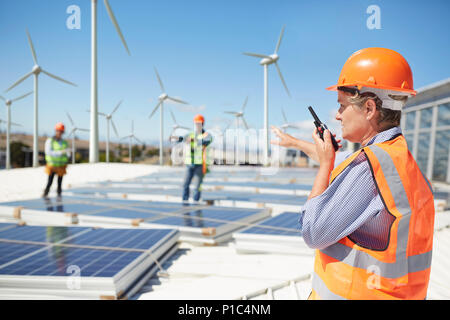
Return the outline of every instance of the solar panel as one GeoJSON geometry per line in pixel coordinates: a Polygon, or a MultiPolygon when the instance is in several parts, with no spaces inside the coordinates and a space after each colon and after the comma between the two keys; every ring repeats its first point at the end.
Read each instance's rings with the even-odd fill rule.
{"type": "MultiPolygon", "coordinates": [[[[265,194],[257,194],[250,192],[239,192],[223,190],[221,191],[203,191],[202,196],[203,200],[220,200],[243,201],[265,203],[274,203],[290,205],[303,205],[306,201],[307,197],[303,196],[276,194],[263,193],[265,194]]],[[[97,194],[108,195],[121,193],[122,194],[134,194],[157,195],[161,195],[179,197],[181,196],[181,188],[177,189],[163,189],[131,188],[127,187],[121,188],[103,187],[105,188],[93,188],[71,189],[72,194],[83,194],[92,196],[92,195],[97,194]]]]}
{"type": "Polygon", "coordinates": [[[188,211],[176,217],[167,217],[150,221],[154,224],[160,224],[178,226],[201,227],[201,228],[208,227],[212,227],[216,228],[229,222],[238,222],[243,219],[252,216],[261,211],[262,210],[245,209],[247,210],[238,209],[234,210],[218,209],[212,208],[210,209],[203,209],[188,211]]]}
{"type": "Polygon", "coordinates": [[[79,245],[102,246],[120,248],[145,249],[150,248],[174,231],[171,229],[99,229],[93,229],[88,232],[81,234],[71,239],[63,242],[67,243],[79,245]]]}
{"type": "Polygon", "coordinates": [[[126,252],[102,250],[71,248],[58,246],[48,247],[48,250],[42,250],[28,257],[0,269],[0,274],[5,275],[27,275],[50,276],[67,276],[67,270],[68,266],[75,265],[80,268],[80,275],[84,277],[112,277],[143,253],[136,252],[126,252]]]}
{"type": "Polygon", "coordinates": [[[299,222],[299,214],[292,212],[285,212],[267,219],[255,225],[234,233],[233,236],[237,252],[250,252],[269,253],[311,255],[313,252],[305,243],[301,235],[301,226],[299,222]]]}
{"type": "MultiPolygon", "coordinates": [[[[73,209],[76,205],[77,220],[78,224],[85,226],[113,227],[118,226],[141,226],[147,228],[175,228],[182,231],[181,237],[182,241],[201,241],[214,239],[212,244],[224,234],[246,226],[245,222],[256,221],[266,217],[269,213],[267,209],[228,208],[213,206],[187,206],[180,203],[133,201],[125,200],[114,200],[110,203],[104,198],[101,203],[97,198],[63,197],[58,203],[60,212],[65,212],[67,208],[73,209]],[[214,230],[204,230],[204,228],[213,228],[214,230]],[[185,237],[188,233],[190,237],[185,237]]],[[[37,209],[34,211],[25,213],[26,209],[21,212],[24,220],[33,218],[33,224],[49,223],[58,217],[52,216],[48,217],[37,209]],[[44,216],[40,221],[39,215],[44,216]]],[[[40,238],[28,240],[41,241],[46,236],[41,231],[40,238]]],[[[62,239],[55,230],[54,237],[58,240],[62,239]]],[[[27,206],[29,202],[25,201],[20,205],[27,206]]],[[[42,212],[48,212],[49,206],[40,210],[47,210],[42,212]]]]}
{"type": "Polygon", "coordinates": [[[137,284],[136,279],[142,278],[144,271],[149,270],[153,273],[157,270],[152,267],[155,259],[172,252],[178,237],[178,231],[171,229],[100,229],[77,227],[50,227],[28,226],[15,226],[0,224],[0,287],[6,283],[9,288],[17,288],[23,291],[28,289],[35,293],[38,288],[41,295],[47,292],[56,292],[71,295],[96,294],[103,291],[108,292],[114,291],[117,296],[136,289],[131,286],[137,284]],[[68,266],[76,266],[79,270],[81,279],[103,279],[112,278],[112,281],[95,282],[96,286],[85,283],[84,291],[67,291],[68,266]],[[38,278],[30,282],[25,281],[22,276],[38,278]],[[56,277],[63,280],[47,281],[48,277],[56,277]]]}
{"type": "MultiPolygon", "coordinates": [[[[148,220],[157,218],[162,217],[160,213],[176,211],[176,209],[164,208],[157,208],[153,210],[158,210],[159,213],[145,212],[137,210],[129,209],[114,209],[93,214],[96,216],[109,217],[119,218],[132,219],[143,219],[148,220]]],[[[145,210],[145,206],[144,208],[141,210],[145,210]]]]}
{"type": "Polygon", "coordinates": [[[28,226],[17,226],[17,224],[14,228],[10,228],[5,230],[0,230],[0,239],[14,240],[21,241],[46,242],[55,243],[66,239],[75,235],[76,234],[89,229],[88,228],[76,227],[62,227],[28,226]]]}
{"type": "Polygon", "coordinates": [[[293,236],[301,237],[301,226],[299,222],[300,217],[298,213],[289,212],[285,212],[273,217],[272,217],[261,222],[256,226],[251,227],[244,230],[239,233],[252,234],[276,235],[293,236]]]}
{"type": "Polygon", "coordinates": [[[32,245],[26,244],[12,243],[0,242],[0,267],[10,262],[41,249],[45,247],[44,245],[32,245]]]}

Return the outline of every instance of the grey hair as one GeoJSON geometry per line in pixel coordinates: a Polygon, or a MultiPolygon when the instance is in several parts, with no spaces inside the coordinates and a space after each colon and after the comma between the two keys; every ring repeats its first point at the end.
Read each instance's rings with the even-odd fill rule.
{"type": "MultiPolygon", "coordinates": [[[[353,104],[357,105],[358,107],[362,108],[368,100],[372,99],[376,103],[376,108],[379,112],[379,117],[377,123],[385,130],[400,125],[401,115],[401,110],[393,110],[382,107],[383,102],[377,95],[371,92],[367,92],[361,93],[357,90],[354,95],[348,99],[353,104]]],[[[390,98],[394,100],[406,102],[408,96],[394,95],[389,95],[390,98]]]]}

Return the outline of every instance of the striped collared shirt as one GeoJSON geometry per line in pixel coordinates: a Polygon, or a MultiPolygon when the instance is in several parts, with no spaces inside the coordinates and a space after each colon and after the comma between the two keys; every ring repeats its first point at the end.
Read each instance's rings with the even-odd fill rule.
{"type": "MultiPolygon", "coordinates": [[[[375,249],[381,249],[385,247],[388,241],[389,231],[393,218],[386,210],[379,195],[368,163],[365,155],[362,151],[354,161],[341,172],[322,194],[308,200],[301,209],[299,222],[304,240],[309,247],[317,249],[325,248],[348,236],[356,243],[365,247],[375,249]]],[[[395,127],[379,133],[372,138],[366,145],[380,143],[391,139],[397,135],[402,133],[400,127],[395,127]]],[[[353,153],[350,152],[338,152],[336,156],[335,167],[353,153]]]]}

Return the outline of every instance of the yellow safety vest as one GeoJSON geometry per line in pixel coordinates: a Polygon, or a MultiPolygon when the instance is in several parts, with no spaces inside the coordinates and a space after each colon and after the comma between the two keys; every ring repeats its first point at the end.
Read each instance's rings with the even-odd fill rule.
{"type": "MultiPolygon", "coordinates": [[[[57,156],[45,155],[45,158],[47,165],[54,167],[58,167],[65,166],[68,162],[68,158],[66,153],[64,153],[59,156],[57,156]]],[[[51,142],[52,150],[56,151],[60,151],[65,150],[68,148],[68,144],[66,140],[61,140],[59,141],[55,139],[51,138],[51,142]]]]}

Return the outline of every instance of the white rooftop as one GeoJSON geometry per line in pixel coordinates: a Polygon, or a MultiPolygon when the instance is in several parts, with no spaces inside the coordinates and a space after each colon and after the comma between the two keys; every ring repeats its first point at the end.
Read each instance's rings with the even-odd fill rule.
{"type": "MultiPolygon", "coordinates": [[[[219,246],[197,246],[186,243],[182,243],[178,252],[162,265],[168,273],[168,277],[153,277],[132,299],[302,299],[306,299],[311,289],[311,274],[313,267],[313,254],[303,256],[283,254],[248,254],[236,253],[233,242],[231,241],[219,246]]],[[[68,174],[64,179],[63,188],[74,187],[90,182],[110,181],[121,181],[172,169],[171,168],[136,164],[77,164],[68,166],[68,174]]],[[[428,299],[450,299],[450,222],[450,211],[436,213],[438,229],[435,233],[431,279],[428,295],[428,299]]],[[[0,202],[40,197],[47,178],[42,167],[0,171],[0,202]]],[[[217,169],[226,172],[227,167],[217,169]]]]}

